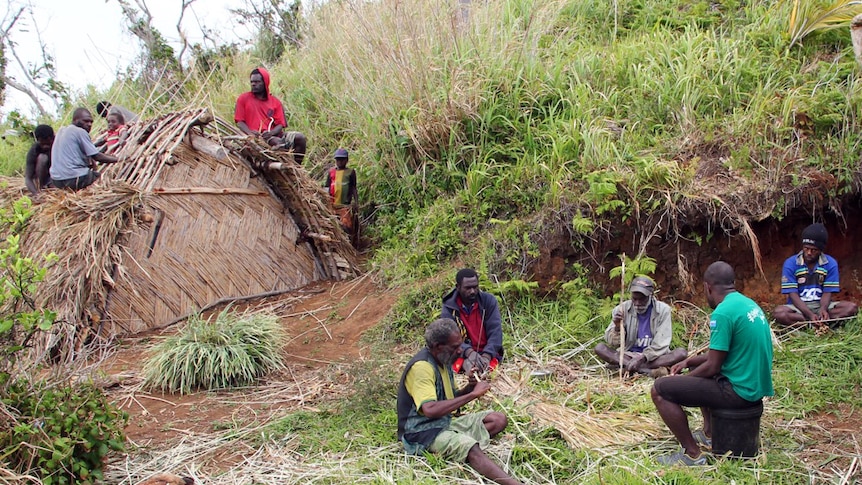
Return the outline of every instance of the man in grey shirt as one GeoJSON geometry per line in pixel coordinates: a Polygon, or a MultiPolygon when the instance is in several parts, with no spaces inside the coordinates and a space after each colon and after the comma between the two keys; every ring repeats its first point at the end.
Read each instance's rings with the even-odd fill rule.
{"type": "Polygon", "coordinates": [[[117,163],[117,157],[101,153],[88,136],[94,122],[92,116],[86,108],[78,108],[73,112],[72,124],[62,128],[58,131],[52,148],[50,174],[55,187],[64,189],[79,190],[89,186],[100,177],[100,173],[91,168],[91,159],[103,163],[117,163]]]}

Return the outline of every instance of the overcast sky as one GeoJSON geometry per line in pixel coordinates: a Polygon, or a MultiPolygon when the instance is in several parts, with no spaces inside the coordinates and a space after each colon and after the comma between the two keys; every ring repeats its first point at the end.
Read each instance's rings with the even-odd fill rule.
{"type": "MultiPolygon", "coordinates": [[[[36,31],[40,33],[49,53],[54,56],[58,80],[76,92],[83,91],[89,83],[103,89],[111,85],[118,72],[123,72],[140,51],[140,44],[126,29],[120,6],[116,0],[31,0],[36,21],[27,16],[17,23],[11,38],[18,44],[18,52],[24,62],[32,62],[41,58],[36,31]]],[[[197,0],[186,12],[182,26],[191,43],[202,42],[201,26],[213,31],[212,35],[221,42],[231,42],[251,37],[248,27],[231,22],[228,9],[242,7],[246,0],[197,0]]],[[[154,18],[154,25],[169,41],[179,43],[176,26],[181,10],[181,0],[145,0],[154,18]]],[[[37,111],[27,97],[7,87],[7,100],[2,109],[3,116],[16,108],[24,114],[34,118],[37,111]]],[[[20,70],[14,61],[10,59],[8,71],[20,80],[20,70]]],[[[43,104],[52,113],[55,106],[46,100],[43,104]]],[[[10,0],[19,5],[21,0],[10,0]]],[[[136,0],[129,0],[134,6],[136,0]]],[[[8,10],[8,4],[1,7],[8,10]]]]}

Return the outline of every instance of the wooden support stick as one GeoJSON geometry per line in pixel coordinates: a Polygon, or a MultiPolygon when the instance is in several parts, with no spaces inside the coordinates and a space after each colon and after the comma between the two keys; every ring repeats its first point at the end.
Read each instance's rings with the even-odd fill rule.
{"type": "Polygon", "coordinates": [[[247,188],[223,188],[201,187],[185,187],[181,188],[155,188],[151,191],[155,194],[166,195],[195,194],[212,194],[216,195],[229,194],[256,195],[261,196],[269,196],[268,192],[247,188]]]}
{"type": "MultiPolygon", "coordinates": [[[[626,344],[626,326],[625,328],[626,320],[624,312],[620,327],[619,365],[619,378],[622,382],[623,376],[623,371],[624,359],[626,344]]],[[[621,311],[625,300],[625,252],[621,256],[622,265],[621,268],[621,311]]]]}

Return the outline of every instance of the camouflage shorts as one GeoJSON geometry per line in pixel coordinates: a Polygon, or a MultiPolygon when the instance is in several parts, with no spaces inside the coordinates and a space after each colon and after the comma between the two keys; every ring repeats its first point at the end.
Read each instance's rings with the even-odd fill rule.
{"type": "Polygon", "coordinates": [[[435,439],[428,448],[428,450],[449,460],[460,462],[465,462],[469,451],[477,443],[482,450],[490,444],[490,436],[482,421],[491,411],[482,412],[467,414],[453,419],[447,429],[439,433],[435,439]]]}

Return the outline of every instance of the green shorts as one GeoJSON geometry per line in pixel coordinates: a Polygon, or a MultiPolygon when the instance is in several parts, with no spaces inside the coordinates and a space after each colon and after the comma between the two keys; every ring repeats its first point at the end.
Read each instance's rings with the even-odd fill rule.
{"type": "Polygon", "coordinates": [[[490,444],[490,436],[483,423],[484,418],[493,411],[486,411],[482,412],[467,414],[453,419],[447,429],[439,433],[427,450],[450,461],[465,462],[469,451],[477,443],[482,450],[490,444]]]}

